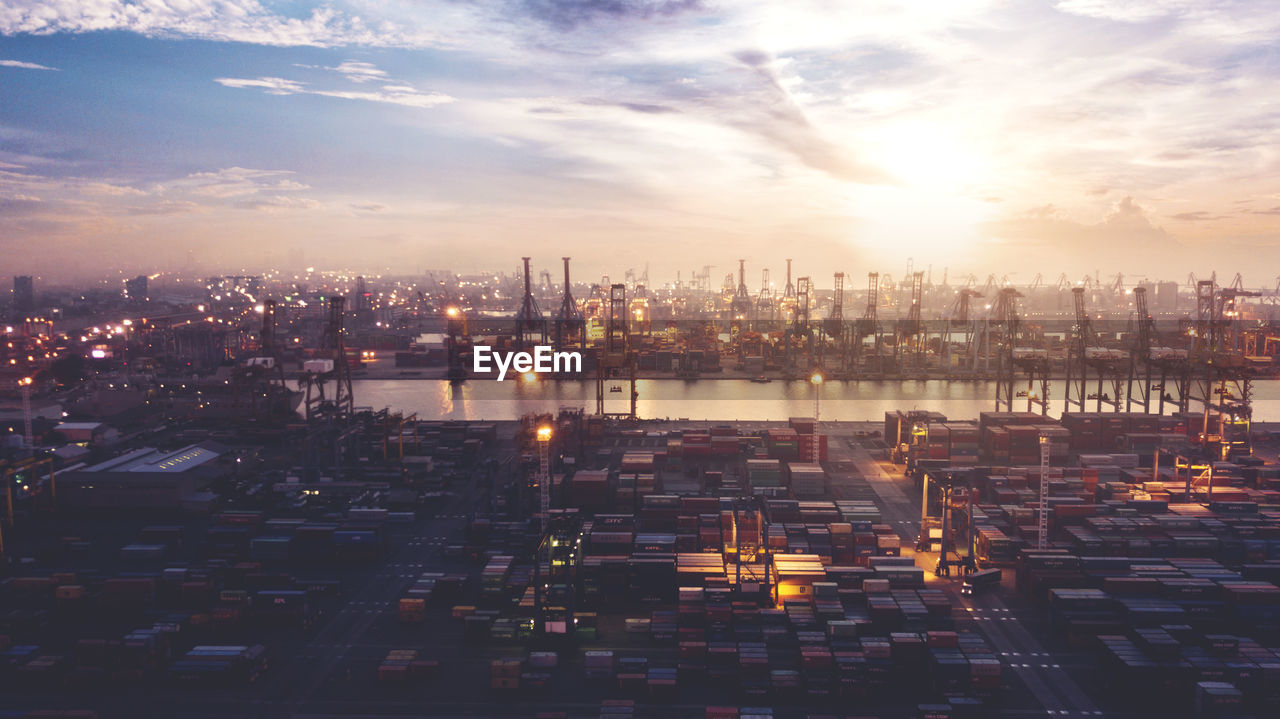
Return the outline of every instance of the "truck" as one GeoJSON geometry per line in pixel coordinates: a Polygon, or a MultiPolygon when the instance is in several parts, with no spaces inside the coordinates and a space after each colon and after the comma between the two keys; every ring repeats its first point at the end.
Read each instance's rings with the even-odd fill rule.
{"type": "Polygon", "coordinates": [[[996,568],[992,568],[972,573],[967,576],[961,587],[961,595],[970,596],[985,588],[1000,584],[1002,577],[1001,569],[996,568]]]}

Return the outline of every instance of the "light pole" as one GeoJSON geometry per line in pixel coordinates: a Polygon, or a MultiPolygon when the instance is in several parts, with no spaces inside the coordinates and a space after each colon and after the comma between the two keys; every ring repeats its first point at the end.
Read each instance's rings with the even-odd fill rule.
{"type": "Polygon", "coordinates": [[[549,521],[550,496],[549,453],[549,444],[552,434],[552,429],[548,424],[537,427],[536,434],[539,451],[539,458],[540,464],[539,475],[541,526],[541,532],[544,538],[548,529],[549,521]]]}
{"type": "Polygon", "coordinates": [[[816,464],[820,464],[820,442],[818,426],[820,419],[820,398],[821,386],[824,380],[823,375],[819,372],[815,371],[810,377],[810,381],[814,388],[814,420],[815,420],[811,442],[812,442],[812,461],[816,464]]]}
{"type": "Polygon", "coordinates": [[[33,449],[33,435],[31,405],[30,401],[31,387],[33,383],[33,378],[28,376],[23,378],[18,381],[21,393],[24,425],[24,448],[28,450],[33,449]]]}
{"type": "Polygon", "coordinates": [[[1050,455],[1050,438],[1042,434],[1039,438],[1040,454],[1040,475],[1038,509],[1038,534],[1037,549],[1043,550],[1048,548],[1048,516],[1049,512],[1048,499],[1049,483],[1048,474],[1050,455]]]}

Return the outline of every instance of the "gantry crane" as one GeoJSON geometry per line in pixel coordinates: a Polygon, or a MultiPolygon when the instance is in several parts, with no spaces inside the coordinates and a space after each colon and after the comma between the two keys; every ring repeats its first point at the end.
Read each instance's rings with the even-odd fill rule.
{"type": "MultiPolygon", "coordinates": [[[[12,531],[15,519],[15,500],[14,495],[15,477],[20,474],[26,477],[25,486],[40,487],[40,483],[32,479],[42,467],[47,473],[49,494],[48,498],[49,508],[53,511],[57,511],[56,479],[53,455],[33,456],[8,460],[0,460],[0,480],[4,485],[5,513],[0,518],[0,561],[7,560],[4,538],[5,527],[12,531]]],[[[43,492],[41,488],[32,492],[43,492]]]]}
{"type": "Polygon", "coordinates": [[[847,336],[843,319],[844,277],[844,272],[835,272],[834,277],[834,285],[832,307],[822,325],[824,335],[819,344],[819,353],[823,354],[823,349],[829,340],[833,340],[842,363],[847,354],[846,350],[847,336]]]}
{"type": "Polygon", "coordinates": [[[814,357],[813,337],[810,326],[809,303],[811,291],[810,278],[806,276],[797,279],[795,301],[792,316],[792,320],[786,334],[785,348],[786,352],[785,358],[786,372],[791,374],[808,369],[807,367],[801,368],[796,360],[797,344],[805,348],[808,362],[812,362],[814,357]]]}
{"type": "Polygon", "coordinates": [[[770,280],[770,272],[768,268],[762,268],[762,282],[760,292],[755,301],[755,318],[758,323],[762,323],[767,329],[775,319],[773,296],[773,292],[770,280]]]}
{"type": "Polygon", "coordinates": [[[1202,414],[1200,437],[1203,446],[1218,445],[1223,460],[1235,453],[1251,454],[1252,450],[1251,437],[1252,368],[1243,353],[1230,344],[1236,335],[1235,297],[1257,295],[1240,289],[1228,288],[1218,293],[1214,279],[1198,281],[1196,287],[1197,311],[1190,354],[1191,372],[1189,400],[1198,404],[1202,414]]]}
{"type": "Polygon", "coordinates": [[[997,362],[996,411],[1012,412],[1015,396],[1027,398],[1027,412],[1038,406],[1042,415],[1048,413],[1049,395],[1049,364],[1047,352],[1040,348],[1018,346],[1021,328],[1017,310],[1017,301],[1022,295],[1014,287],[1005,287],[1000,290],[994,309],[999,334],[997,362]],[[1014,386],[1026,377],[1026,390],[1020,391],[1014,386]]]}
{"type": "Polygon", "coordinates": [[[896,324],[895,359],[900,369],[905,370],[909,369],[920,370],[924,368],[925,351],[927,343],[925,325],[922,319],[922,310],[923,272],[912,272],[909,276],[910,304],[906,319],[899,319],[896,324]]]}
{"type": "Polygon", "coordinates": [[[247,407],[249,417],[260,418],[293,414],[293,408],[286,382],[275,336],[276,324],[276,301],[267,298],[263,303],[257,355],[236,368],[232,375],[233,393],[233,405],[237,411],[247,407]]]}
{"type": "Polygon", "coordinates": [[[636,420],[638,398],[635,353],[629,348],[628,325],[628,312],[625,284],[615,283],[610,286],[608,306],[605,328],[605,344],[597,362],[596,403],[597,414],[603,417],[617,417],[636,420]],[[629,413],[609,413],[605,411],[606,384],[610,385],[609,391],[613,391],[612,381],[625,381],[629,386],[629,413]]]}
{"type": "Polygon", "coordinates": [[[323,333],[320,350],[323,359],[328,359],[331,363],[328,367],[304,371],[306,417],[309,420],[323,416],[336,417],[350,417],[354,412],[354,400],[344,338],[343,322],[345,298],[339,295],[328,298],[329,316],[323,333]],[[326,385],[332,380],[334,386],[332,399],[327,396],[326,385]]]}
{"type": "Polygon", "coordinates": [[[852,343],[853,349],[852,368],[865,373],[868,364],[865,360],[865,339],[869,337],[873,338],[871,350],[875,360],[875,372],[883,372],[881,342],[882,338],[878,321],[878,310],[880,295],[880,277],[878,272],[869,272],[866,306],[863,315],[854,324],[852,343]]]}
{"type": "Polygon", "coordinates": [[[1145,287],[1139,286],[1133,289],[1136,313],[1136,323],[1132,348],[1130,353],[1128,379],[1126,390],[1126,409],[1131,411],[1136,407],[1145,413],[1150,412],[1154,401],[1157,414],[1163,414],[1167,404],[1175,411],[1186,411],[1190,377],[1187,349],[1161,346],[1155,322],[1149,312],[1145,287]]]}
{"type": "Polygon", "coordinates": [[[580,349],[585,349],[586,343],[585,323],[583,316],[572,295],[569,269],[570,257],[562,257],[564,268],[564,285],[561,303],[555,319],[555,339],[557,348],[563,350],[578,344],[580,349]]]}
{"type": "Polygon", "coordinates": [[[1066,367],[1066,390],[1065,405],[1068,412],[1074,407],[1084,413],[1087,399],[1096,400],[1096,411],[1101,411],[1104,405],[1115,411],[1120,411],[1124,405],[1122,396],[1127,357],[1124,351],[1099,345],[1085,306],[1084,287],[1076,287],[1072,289],[1075,314],[1075,321],[1072,331],[1072,343],[1068,351],[1066,367]],[[1094,372],[1097,382],[1094,394],[1088,394],[1088,387],[1090,370],[1094,372]]]}
{"type": "Polygon", "coordinates": [[[737,284],[730,304],[731,326],[736,326],[740,328],[742,324],[750,320],[752,316],[753,304],[745,280],[745,259],[739,259],[739,267],[737,284]]]}
{"type": "Polygon", "coordinates": [[[524,286],[522,303],[515,317],[516,327],[516,344],[518,349],[527,350],[538,344],[545,344],[547,338],[546,323],[533,293],[530,264],[531,257],[522,257],[524,286]]]}
{"type": "Polygon", "coordinates": [[[971,318],[971,299],[983,297],[978,291],[966,287],[959,290],[946,318],[941,344],[944,372],[949,373],[956,371],[952,359],[952,348],[955,343],[955,334],[960,333],[962,337],[960,344],[962,348],[961,357],[963,363],[967,357],[970,365],[964,369],[969,372],[976,370],[976,345],[974,341],[975,323],[971,318]]]}

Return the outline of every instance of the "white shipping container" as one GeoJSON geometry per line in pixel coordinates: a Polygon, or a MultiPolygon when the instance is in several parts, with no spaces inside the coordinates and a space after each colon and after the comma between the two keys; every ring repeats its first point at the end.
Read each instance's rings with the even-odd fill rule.
{"type": "Polygon", "coordinates": [[[334,369],[334,361],[331,359],[312,359],[304,361],[303,366],[303,371],[306,372],[321,374],[332,372],[334,369]]]}

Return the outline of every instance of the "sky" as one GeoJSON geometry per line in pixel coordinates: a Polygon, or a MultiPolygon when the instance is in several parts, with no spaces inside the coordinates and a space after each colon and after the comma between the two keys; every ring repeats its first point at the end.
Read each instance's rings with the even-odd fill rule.
{"type": "Polygon", "coordinates": [[[786,258],[823,288],[837,269],[856,277],[873,269],[901,279],[909,263],[938,280],[993,273],[1019,283],[1095,274],[1154,280],[1243,273],[1250,286],[1275,286],[1280,267],[1280,3],[1273,0],[956,0],[902,3],[829,0],[362,0],[321,4],[251,0],[3,0],[0,4],[0,251],[10,272],[76,278],[124,272],[257,270],[301,264],[405,275],[427,269],[512,270],[526,254],[558,276],[559,257],[571,254],[578,279],[649,267],[654,285],[711,265],[716,284],[745,257],[753,290],[766,266],[780,285],[786,258]]]}

